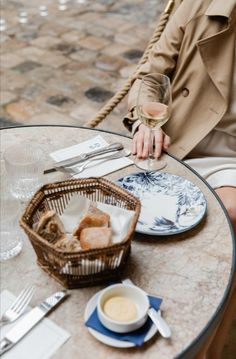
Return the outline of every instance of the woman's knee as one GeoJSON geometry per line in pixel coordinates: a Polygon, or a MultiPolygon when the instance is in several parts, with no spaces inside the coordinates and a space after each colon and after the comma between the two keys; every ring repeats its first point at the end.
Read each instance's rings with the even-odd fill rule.
{"type": "Polygon", "coordinates": [[[231,201],[224,203],[226,209],[230,219],[234,227],[234,228],[236,232],[236,199],[234,203],[231,202],[231,201]]]}
{"type": "Polygon", "coordinates": [[[228,208],[226,208],[232,223],[233,223],[235,227],[236,225],[236,205],[234,206],[228,206],[228,208]]]}
{"type": "Polygon", "coordinates": [[[235,230],[236,228],[236,188],[234,187],[221,187],[223,188],[216,189],[217,194],[218,194],[222,201],[227,211],[231,221],[234,226],[235,230]]]}

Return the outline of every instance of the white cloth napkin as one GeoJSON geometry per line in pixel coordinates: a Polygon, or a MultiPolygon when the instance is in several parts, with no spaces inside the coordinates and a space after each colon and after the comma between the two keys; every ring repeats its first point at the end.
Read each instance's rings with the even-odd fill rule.
{"type": "MultiPolygon", "coordinates": [[[[133,162],[131,159],[124,157],[117,159],[103,161],[102,159],[98,160],[93,160],[89,166],[85,168],[82,172],[72,176],[75,178],[100,177],[115,171],[133,164],[133,162]]],[[[75,156],[79,155],[83,153],[89,153],[97,149],[103,148],[109,145],[107,141],[99,135],[91,139],[83,142],[79,144],[62,149],[54,152],[50,154],[50,157],[56,162],[69,159],[75,156]]],[[[76,169],[76,166],[73,166],[73,169],[76,169]]]]}
{"type": "MultiPolygon", "coordinates": [[[[132,219],[134,215],[134,211],[125,209],[115,206],[99,202],[96,202],[98,208],[103,211],[110,215],[110,221],[112,232],[112,244],[119,243],[124,238],[127,233],[132,219]]],[[[85,213],[88,209],[91,201],[87,198],[76,193],[70,200],[67,207],[63,213],[60,217],[63,224],[67,233],[71,234],[80,221],[81,218],[85,213]]]]}
{"type": "Polygon", "coordinates": [[[148,196],[146,199],[144,195],[142,198],[142,204],[140,218],[142,218],[142,221],[152,226],[153,224],[153,213],[155,213],[155,217],[160,218],[164,217],[167,218],[172,221],[175,222],[176,218],[177,204],[178,196],[168,196],[164,194],[160,193],[155,193],[155,197],[148,196]]]}
{"type": "MultiPolygon", "coordinates": [[[[14,347],[4,354],[4,359],[47,359],[51,357],[57,350],[61,345],[67,341],[70,336],[70,334],[47,318],[45,318],[35,326],[22,340],[17,343],[14,347]]],[[[0,311],[1,315],[11,304],[14,301],[15,297],[13,294],[6,290],[0,293],[0,311]]],[[[13,328],[16,323],[22,319],[20,318],[13,323],[1,327],[0,334],[0,339],[2,339],[7,332],[12,328],[13,328]]]]}

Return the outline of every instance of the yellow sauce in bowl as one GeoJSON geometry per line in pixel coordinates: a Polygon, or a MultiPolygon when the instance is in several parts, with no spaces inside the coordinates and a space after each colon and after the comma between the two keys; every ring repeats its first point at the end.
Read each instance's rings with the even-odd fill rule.
{"type": "Polygon", "coordinates": [[[103,309],[104,312],[110,319],[122,322],[129,322],[136,319],[137,317],[137,309],[135,303],[130,299],[126,297],[119,296],[115,296],[110,298],[105,302],[103,309]]]}

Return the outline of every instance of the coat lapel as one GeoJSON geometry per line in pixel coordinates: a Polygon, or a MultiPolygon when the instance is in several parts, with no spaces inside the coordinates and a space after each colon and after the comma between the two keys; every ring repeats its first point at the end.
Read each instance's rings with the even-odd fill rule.
{"type": "Polygon", "coordinates": [[[230,0],[226,1],[218,0],[213,0],[204,15],[211,17],[213,22],[216,15],[225,18],[225,28],[220,30],[213,35],[198,41],[197,45],[201,56],[207,71],[211,79],[222,96],[226,100],[229,96],[231,80],[230,75],[232,72],[234,64],[233,61],[234,57],[235,39],[236,0],[230,0]]]}
{"type": "Polygon", "coordinates": [[[200,40],[197,44],[200,54],[205,65],[207,71],[211,79],[222,96],[225,100],[229,98],[230,86],[231,82],[231,78],[230,74],[232,73],[233,65],[235,42],[235,31],[228,27],[222,31],[211,37],[200,40]],[[219,53],[221,54],[219,57],[219,53]]]}

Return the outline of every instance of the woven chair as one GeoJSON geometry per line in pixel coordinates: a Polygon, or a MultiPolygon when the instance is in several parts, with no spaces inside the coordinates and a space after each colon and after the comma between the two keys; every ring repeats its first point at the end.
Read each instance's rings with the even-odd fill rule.
{"type": "Polygon", "coordinates": [[[129,91],[134,80],[137,76],[140,66],[146,62],[148,58],[150,51],[155,43],[157,42],[161,35],[172,13],[174,13],[177,8],[183,0],[169,0],[165,9],[161,15],[156,28],[149,42],[143,55],[138,63],[136,68],[133,74],[129,77],[127,81],[121,89],[101,108],[94,118],[87,123],[86,124],[87,127],[93,128],[97,126],[105,119],[107,115],[111,113],[116,106],[122,101],[129,91]]]}

